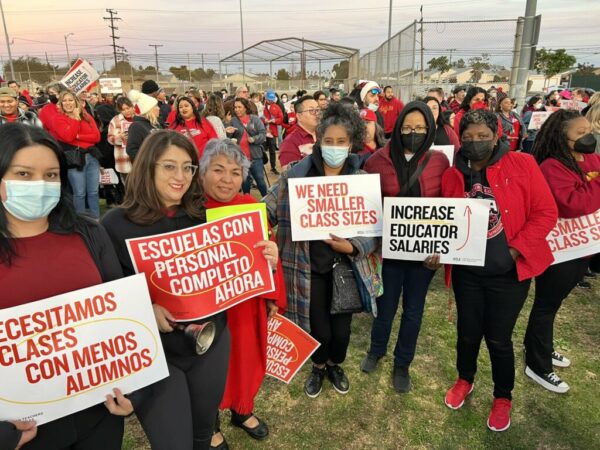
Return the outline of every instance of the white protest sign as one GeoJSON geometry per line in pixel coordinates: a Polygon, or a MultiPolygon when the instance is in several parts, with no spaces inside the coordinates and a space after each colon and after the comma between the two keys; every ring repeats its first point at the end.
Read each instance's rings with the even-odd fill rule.
{"type": "Polygon", "coordinates": [[[381,236],[382,232],[381,194],[379,174],[366,174],[364,175],[354,175],[323,177],[292,178],[288,180],[292,241],[305,241],[331,239],[330,234],[345,238],[358,237],[381,236]]]}
{"type": "Polygon", "coordinates": [[[65,76],[60,82],[75,94],[78,94],[83,91],[100,78],[98,73],[87,60],[78,59],[65,76]]]}
{"type": "Polygon", "coordinates": [[[431,254],[440,254],[440,262],[449,264],[478,266],[484,266],[490,206],[490,200],[446,198],[386,198],[384,200],[384,219],[382,249],[384,258],[404,260],[422,261],[431,254]]]}
{"type": "Polygon", "coordinates": [[[109,168],[107,169],[101,169],[99,175],[99,184],[104,186],[107,185],[115,185],[119,183],[119,179],[117,174],[113,168],[109,168]]]}
{"type": "Polygon", "coordinates": [[[544,122],[545,122],[552,113],[551,111],[537,111],[532,113],[528,127],[529,130],[539,130],[544,122]]]}
{"type": "Polygon", "coordinates": [[[145,276],[142,274],[130,277],[7,309],[0,310],[0,365],[2,369],[2,382],[0,386],[0,420],[34,420],[40,425],[103,402],[114,387],[126,394],[169,376],[168,370],[154,316],[145,276]]]}
{"type": "Polygon", "coordinates": [[[116,94],[122,92],[122,83],[120,78],[99,78],[100,92],[103,94],[116,94]]]}
{"type": "Polygon", "coordinates": [[[575,100],[571,100],[561,99],[560,102],[560,108],[565,109],[574,109],[580,111],[586,107],[588,105],[584,102],[579,101],[575,100]]]}
{"type": "Polygon", "coordinates": [[[439,151],[445,154],[449,161],[449,165],[452,166],[454,161],[455,149],[454,145],[434,145],[429,149],[439,151]]]}
{"type": "Polygon", "coordinates": [[[547,238],[548,243],[553,253],[555,260],[553,264],[561,263],[567,261],[600,253],[600,209],[594,213],[582,217],[567,219],[559,219],[556,226],[550,233],[547,238]]]}

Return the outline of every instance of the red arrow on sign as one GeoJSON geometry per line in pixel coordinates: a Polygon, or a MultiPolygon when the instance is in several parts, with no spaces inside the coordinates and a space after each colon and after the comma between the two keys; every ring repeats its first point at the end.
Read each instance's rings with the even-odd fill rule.
{"type": "Polygon", "coordinates": [[[463,249],[467,244],[470,238],[470,221],[472,213],[471,209],[469,205],[467,205],[465,209],[464,216],[467,216],[468,225],[467,234],[466,240],[462,246],[456,249],[456,251],[459,251],[463,249]]]}

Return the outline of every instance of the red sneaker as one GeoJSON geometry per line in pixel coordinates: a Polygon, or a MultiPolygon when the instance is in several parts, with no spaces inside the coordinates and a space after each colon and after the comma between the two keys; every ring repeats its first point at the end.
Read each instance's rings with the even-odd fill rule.
{"type": "Polygon", "coordinates": [[[444,400],[446,405],[450,408],[455,410],[462,407],[467,396],[472,392],[474,387],[474,383],[469,383],[465,380],[459,378],[456,382],[447,392],[444,400]]]}
{"type": "Polygon", "coordinates": [[[510,426],[511,422],[510,417],[510,413],[512,406],[511,401],[505,398],[495,398],[493,402],[492,408],[487,423],[489,429],[493,431],[498,431],[498,432],[507,430],[510,426]]]}

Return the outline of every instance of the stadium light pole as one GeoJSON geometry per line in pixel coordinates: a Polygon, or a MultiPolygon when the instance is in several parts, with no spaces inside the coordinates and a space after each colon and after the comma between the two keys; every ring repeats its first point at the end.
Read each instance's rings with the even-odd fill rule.
{"type": "Polygon", "coordinates": [[[11,78],[15,80],[15,74],[13,62],[11,49],[9,37],[7,29],[2,2],[1,0],[0,1],[0,10],[2,17],[3,24],[6,42],[9,59],[10,68],[11,72],[11,78]]]}

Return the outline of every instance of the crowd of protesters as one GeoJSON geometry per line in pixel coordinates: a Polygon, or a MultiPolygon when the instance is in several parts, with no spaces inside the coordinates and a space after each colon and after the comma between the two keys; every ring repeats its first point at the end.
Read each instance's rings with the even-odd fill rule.
{"type": "Polygon", "coordinates": [[[386,354],[395,316],[401,306],[399,331],[394,345],[391,384],[399,394],[413,390],[410,367],[414,359],[430,284],[440,265],[439,255],[430,255],[422,262],[382,259],[380,238],[332,238],[324,241],[292,241],[290,225],[289,179],[379,173],[383,197],[436,198],[481,198],[493,201],[488,226],[485,263],[482,267],[446,266],[446,282],[453,287],[457,307],[456,364],[457,377],[443,401],[451,409],[460,409],[473,391],[481,340],[488,345],[493,383],[493,400],[487,425],[494,432],[509,428],[515,373],[512,333],[534,280],[536,289],[524,343],[526,376],[551,392],[566,393],[570,387],[553,369],[572,363],[554,347],[554,320],[564,300],[576,287],[587,288],[600,270],[598,255],[555,264],[546,237],[559,219],[583,216],[600,210],[600,94],[565,90],[532,96],[521,110],[499,87],[456,86],[449,95],[437,87],[405,105],[391,87],[368,80],[357,82],[348,96],[336,89],[306,93],[251,92],[246,85],[229,92],[205,92],[194,88],[169,97],[153,79],[126,94],[73,93],[56,83],[34,97],[13,82],[0,89],[0,198],[0,291],[12,293],[0,300],[3,309],[135,274],[125,240],[168,232],[205,223],[207,208],[265,202],[273,239],[257,242],[276,274],[276,290],[211,317],[217,329],[213,346],[202,356],[189,349],[169,310],[154,303],[153,307],[171,375],[125,397],[117,388],[104,403],[38,427],[28,422],[0,422],[0,448],[117,449],[122,445],[123,417],[135,412],[153,449],[229,449],[220,425],[219,410],[230,409],[232,423],[259,441],[269,435],[268,425],[254,413],[254,401],[265,374],[267,319],[282,312],[320,342],[303,389],[310,399],[320,395],[326,377],[340,395],[350,391],[350,382],[342,366],[347,357],[353,313],[332,313],[333,268],[341,266],[360,281],[373,314],[369,346],[359,368],[371,375],[386,354]],[[529,127],[535,112],[552,112],[538,130],[529,127]],[[454,163],[431,146],[453,146],[454,163]],[[560,108],[564,100],[582,102],[583,111],[560,108]],[[100,173],[112,169],[117,177],[100,186],[100,173]],[[110,210],[101,217],[100,196],[104,197],[110,210]]]}

